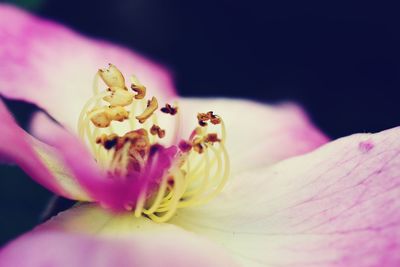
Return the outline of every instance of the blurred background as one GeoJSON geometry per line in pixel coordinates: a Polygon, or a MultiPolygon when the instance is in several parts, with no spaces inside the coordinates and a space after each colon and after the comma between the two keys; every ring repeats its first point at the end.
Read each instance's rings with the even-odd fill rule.
{"type": "MultiPolygon", "coordinates": [[[[127,46],[168,66],[173,71],[179,94],[186,96],[223,96],[253,99],[268,103],[290,100],[300,103],[307,111],[315,124],[331,137],[336,138],[358,132],[374,132],[400,125],[400,116],[398,109],[400,82],[400,37],[398,9],[384,2],[350,1],[266,1],[204,0],[200,1],[168,0],[117,0],[113,1],[99,0],[94,1],[62,0],[16,0],[12,1],[0,1],[14,3],[39,15],[62,23],[88,36],[104,39],[127,46]]],[[[39,222],[52,195],[32,181],[16,167],[2,165],[0,169],[0,245],[30,229],[39,222]]],[[[33,108],[26,104],[7,102],[22,124],[26,123],[33,108]]],[[[68,207],[72,202],[58,200],[57,209],[68,207]]]]}

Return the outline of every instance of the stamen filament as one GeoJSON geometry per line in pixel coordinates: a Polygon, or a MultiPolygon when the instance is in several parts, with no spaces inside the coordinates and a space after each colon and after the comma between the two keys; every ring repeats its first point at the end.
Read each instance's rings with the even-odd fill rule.
{"type": "Polygon", "coordinates": [[[175,101],[173,106],[167,103],[160,110],[168,116],[175,116],[175,125],[171,132],[159,125],[156,113],[158,109],[158,101],[153,95],[147,101],[146,89],[135,76],[131,76],[131,86],[126,86],[124,75],[111,63],[108,68],[99,70],[93,80],[93,95],[85,104],[79,116],[78,127],[79,136],[87,143],[97,162],[106,173],[113,179],[138,179],[143,186],[133,203],[125,203],[124,207],[128,210],[132,210],[135,217],[146,216],[156,222],[164,222],[170,220],[178,209],[207,203],[221,192],[229,176],[230,162],[225,146],[226,134],[226,127],[222,118],[211,111],[204,113],[199,113],[197,117],[199,125],[185,141],[180,138],[180,114],[178,105],[175,101]],[[179,152],[172,152],[171,158],[172,162],[167,171],[166,169],[161,177],[153,177],[159,172],[158,167],[159,153],[150,153],[151,149],[161,145],[156,143],[167,134],[173,134],[171,146],[179,147],[179,152]],[[105,91],[100,91],[99,79],[103,81],[107,87],[105,91]],[[215,133],[210,133],[209,129],[219,126],[219,130],[215,133]],[[135,171],[139,175],[130,175],[135,171]]]}
{"type": "Polygon", "coordinates": [[[162,179],[159,190],[158,191],[155,199],[154,200],[154,201],[149,209],[143,209],[143,213],[148,215],[154,213],[159,207],[162,201],[166,191],[167,187],[167,182],[168,176],[164,176],[162,179]]]}

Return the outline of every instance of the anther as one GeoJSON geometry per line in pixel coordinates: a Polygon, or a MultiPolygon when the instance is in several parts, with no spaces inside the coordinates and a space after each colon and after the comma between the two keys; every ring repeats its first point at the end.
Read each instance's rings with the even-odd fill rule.
{"type": "Polygon", "coordinates": [[[220,117],[214,114],[213,111],[210,111],[206,113],[198,113],[197,117],[199,125],[203,127],[208,126],[207,121],[209,121],[213,124],[216,125],[221,123],[221,121],[220,117]]]}
{"type": "Polygon", "coordinates": [[[156,111],[158,107],[158,103],[156,98],[155,97],[151,97],[153,98],[148,102],[148,104],[146,108],[141,115],[137,116],[136,117],[136,118],[140,123],[144,123],[148,118],[152,116],[152,114],[156,111]]]}
{"type": "Polygon", "coordinates": [[[122,148],[125,144],[126,142],[130,142],[131,144],[131,148],[132,148],[139,152],[147,152],[150,146],[148,135],[146,130],[141,128],[141,129],[131,131],[127,133],[123,136],[119,138],[117,146],[117,150],[118,149],[122,148]]]}
{"type": "Polygon", "coordinates": [[[97,127],[101,128],[105,128],[111,125],[111,121],[123,121],[129,117],[129,112],[127,111],[122,107],[118,106],[119,107],[102,107],[93,109],[88,115],[93,124],[97,127]]]}
{"type": "Polygon", "coordinates": [[[106,69],[99,69],[98,73],[100,77],[101,77],[105,84],[111,88],[114,87],[125,88],[125,81],[124,77],[120,71],[112,64],[110,63],[106,69]]]}
{"type": "Polygon", "coordinates": [[[188,142],[184,140],[181,140],[178,145],[179,148],[181,152],[185,153],[189,152],[192,148],[192,145],[188,142]]]}
{"type": "MultiPolygon", "coordinates": [[[[229,160],[225,146],[225,125],[220,117],[211,111],[204,113],[198,113],[197,120],[200,126],[196,127],[185,140],[181,139],[176,145],[175,141],[168,149],[158,143],[156,138],[152,138],[149,134],[163,138],[167,130],[160,128],[154,115],[158,108],[158,100],[154,97],[147,101],[147,106],[139,115],[135,113],[139,107],[145,104],[146,87],[142,85],[135,76],[131,77],[131,86],[132,91],[125,86],[125,80],[121,72],[114,65],[109,64],[108,68],[99,70],[96,76],[93,91],[95,95],[85,104],[79,119],[78,129],[80,136],[88,141],[97,162],[112,178],[127,177],[135,177],[148,169],[159,168],[156,164],[152,164],[153,157],[163,157],[165,152],[171,160],[169,168],[159,177],[155,177],[154,184],[154,189],[144,187],[135,201],[125,203],[124,208],[133,212],[136,217],[143,215],[157,222],[164,222],[169,220],[175,213],[177,209],[207,203],[221,191],[229,176],[229,160]],[[220,125],[218,133],[209,133],[207,124],[220,125]],[[100,77],[107,86],[105,91],[99,93],[98,82],[100,77]],[[119,126],[124,127],[130,125],[122,136],[115,134],[114,130],[122,130],[119,126]],[[114,121],[126,121],[117,125],[110,125],[114,121]],[[135,119],[141,123],[143,128],[138,129],[135,119]],[[152,123],[145,123],[151,117],[152,123]]],[[[178,112],[178,107],[166,104],[159,111],[175,116],[178,112]]]]}
{"type": "Polygon", "coordinates": [[[165,133],[166,133],[164,129],[162,129],[157,125],[153,124],[151,128],[150,129],[150,133],[153,135],[158,135],[159,138],[161,138],[165,137],[165,133]]]}
{"type": "Polygon", "coordinates": [[[209,121],[210,119],[210,114],[208,113],[198,113],[197,118],[198,122],[201,127],[204,127],[208,125],[206,121],[209,121]]]}
{"type": "Polygon", "coordinates": [[[214,112],[210,111],[206,114],[208,114],[210,118],[210,122],[215,125],[220,124],[221,122],[221,118],[213,113],[214,112]]]}
{"type": "Polygon", "coordinates": [[[193,150],[200,154],[202,154],[204,151],[204,147],[202,138],[196,138],[193,140],[192,147],[193,145],[193,150]]]}
{"type": "Polygon", "coordinates": [[[97,144],[101,144],[106,150],[110,150],[111,148],[115,147],[118,141],[119,136],[115,134],[105,135],[107,134],[103,134],[95,139],[97,144]]]}
{"type": "Polygon", "coordinates": [[[136,76],[132,75],[131,78],[131,89],[137,93],[135,96],[135,99],[143,99],[145,97],[146,93],[146,87],[142,85],[138,79],[137,80],[136,76]]]}
{"type": "Polygon", "coordinates": [[[161,112],[172,115],[176,115],[178,111],[178,107],[174,107],[169,104],[166,104],[164,108],[163,106],[160,110],[161,112]]]}
{"type": "Polygon", "coordinates": [[[117,89],[113,91],[112,91],[110,95],[104,97],[103,100],[109,103],[111,107],[122,106],[126,106],[130,105],[133,101],[133,94],[130,92],[124,89],[117,89]]]}
{"type": "Polygon", "coordinates": [[[215,133],[210,133],[204,138],[204,142],[211,143],[220,142],[221,140],[219,139],[217,134],[215,133]]]}

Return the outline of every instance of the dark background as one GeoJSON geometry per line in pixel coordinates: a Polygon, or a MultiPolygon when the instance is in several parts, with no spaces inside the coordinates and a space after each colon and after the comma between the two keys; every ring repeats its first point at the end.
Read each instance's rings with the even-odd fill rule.
{"type": "MultiPolygon", "coordinates": [[[[23,1],[13,1],[42,16],[61,22],[86,35],[105,39],[127,46],[161,62],[173,70],[177,88],[182,96],[223,96],[247,98],[271,103],[284,100],[292,100],[304,106],[317,126],[333,138],[344,136],[356,132],[373,132],[400,125],[400,116],[398,109],[400,83],[399,76],[399,52],[400,46],[399,25],[399,10],[396,6],[378,1],[374,3],[349,1],[342,2],[334,1],[252,1],[204,0],[200,1],[156,0],[83,1],[37,0],[23,1]]],[[[40,216],[52,195],[34,183],[16,167],[2,166],[0,170],[0,245],[36,225],[40,220],[40,216]]],[[[30,107],[20,103],[8,103],[23,124],[29,116],[30,107]]],[[[69,202],[61,201],[62,207],[69,206],[69,202]]]]}

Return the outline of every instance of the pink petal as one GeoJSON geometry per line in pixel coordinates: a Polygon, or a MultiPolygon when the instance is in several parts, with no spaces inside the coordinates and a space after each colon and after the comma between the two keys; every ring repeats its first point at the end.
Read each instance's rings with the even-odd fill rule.
{"type": "Polygon", "coordinates": [[[78,197],[79,194],[73,194],[80,190],[67,190],[63,186],[64,182],[59,179],[50,172],[47,166],[46,167],[33,147],[33,138],[19,127],[14,120],[1,99],[0,100],[0,120],[2,125],[0,128],[0,159],[17,164],[29,175],[36,181],[48,189],[58,194],[69,198],[78,197]]]}
{"type": "Polygon", "coordinates": [[[167,98],[173,96],[175,91],[169,74],[160,66],[129,50],[101,41],[88,39],[56,23],[38,18],[10,5],[0,4],[0,62],[0,94],[6,97],[23,100],[36,104],[50,113],[53,118],[62,123],[71,130],[75,130],[80,112],[85,103],[92,95],[92,84],[94,75],[98,69],[104,67],[109,63],[115,64],[127,75],[135,74],[148,89],[150,95],[167,98]]]}
{"type": "Polygon", "coordinates": [[[76,180],[93,201],[99,202],[104,206],[116,210],[124,210],[134,207],[138,197],[144,187],[150,186],[151,183],[161,178],[163,174],[172,164],[172,159],[176,152],[172,146],[171,149],[161,149],[155,152],[157,154],[147,164],[140,177],[126,177],[114,178],[101,171],[99,167],[86,147],[78,138],[58,125],[43,113],[37,113],[34,117],[32,123],[32,131],[34,135],[54,147],[58,156],[62,159],[64,163],[72,172],[76,180]]]}
{"type": "Polygon", "coordinates": [[[52,266],[63,267],[71,266],[78,267],[106,267],[110,266],[127,267],[186,266],[200,267],[207,266],[237,266],[227,254],[224,249],[204,238],[169,224],[157,224],[145,218],[136,218],[131,214],[127,213],[118,215],[108,213],[97,207],[89,205],[84,205],[61,214],[54,219],[31,232],[21,237],[4,248],[0,253],[0,267],[16,266],[21,267],[48,267],[52,266]]]}
{"type": "Polygon", "coordinates": [[[370,267],[374,266],[391,267],[400,267],[400,127],[375,134],[359,134],[340,139],[324,146],[312,153],[286,160],[276,165],[243,172],[230,183],[221,196],[207,206],[194,210],[181,210],[173,222],[212,239],[226,246],[229,250],[237,252],[237,259],[246,266],[287,266],[304,267],[308,266],[331,267],[370,267]]]}
{"type": "Polygon", "coordinates": [[[304,112],[300,108],[293,104],[271,105],[265,105],[250,101],[227,99],[180,99],[180,110],[183,117],[182,121],[183,133],[183,137],[188,136],[191,131],[197,126],[197,121],[196,116],[198,112],[205,112],[212,111],[221,116],[226,125],[227,133],[227,147],[232,163],[233,171],[240,171],[271,164],[287,158],[308,152],[320,146],[328,141],[327,137],[320,132],[309,120],[304,112]]]}

